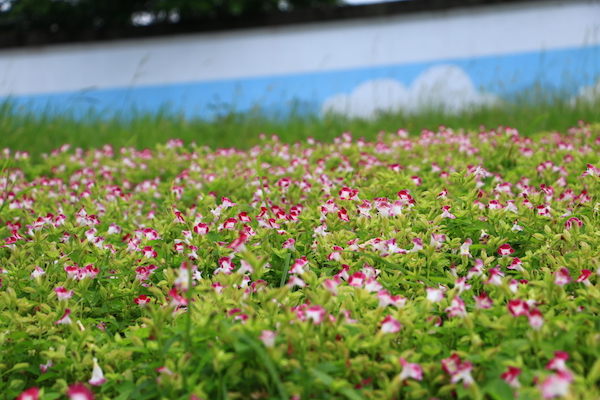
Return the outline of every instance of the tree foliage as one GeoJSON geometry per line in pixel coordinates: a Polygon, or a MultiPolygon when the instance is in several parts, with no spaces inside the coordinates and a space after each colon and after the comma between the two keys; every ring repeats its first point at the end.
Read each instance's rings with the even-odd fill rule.
{"type": "Polygon", "coordinates": [[[33,29],[50,30],[65,29],[69,30],[90,28],[121,27],[130,25],[171,24],[227,18],[250,18],[277,11],[288,11],[312,7],[337,5],[340,0],[145,0],[0,0],[0,26],[5,28],[29,30],[33,29]]]}

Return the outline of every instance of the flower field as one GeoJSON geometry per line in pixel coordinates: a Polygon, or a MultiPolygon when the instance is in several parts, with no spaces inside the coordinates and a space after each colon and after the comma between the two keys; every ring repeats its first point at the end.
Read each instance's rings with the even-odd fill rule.
{"type": "Polygon", "coordinates": [[[88,152],[65,145],[36,162],[24,152],[3,150],[0,185],[0,398],[12,399],[402,399],[600,399],[600,126],[581,124],[565,132],[541,133],[530,138],[509,127],[469,132],[442,127],[413,136],[403,130],[368,141],[345,133],[328,144],[311,139],[291,145],[268,136],[250,150],[212,149],[174,140],[152,149],[102,147],[88,152]]]}

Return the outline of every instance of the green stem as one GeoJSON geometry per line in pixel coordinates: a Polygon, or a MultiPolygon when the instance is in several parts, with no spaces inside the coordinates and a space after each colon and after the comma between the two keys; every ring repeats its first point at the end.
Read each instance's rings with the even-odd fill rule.
{"type": "MultiPolygon", "coordinates": [[[[185,338],[186,346],[186,351],[188,355],[193,354],[192,350],[191,331],[191,325],[192,303],[192,294],[193,284],[191,262],[187,262],[186,264],[188,275],[187,305],[186,322],[185,338]]],[[[183,380],[184,386],[189,393],[188,380],[188,374],[184,372],[183,376],[183,380]]]]}
{"type": "Polygon", "coordinates": [[[288,275],[289,266],[291,258],[291,254],[289,252],[286,256],[285,262],[280,283],[280,287],[282,287],[285,285],[286,281],[287,273],[288,275]]]}

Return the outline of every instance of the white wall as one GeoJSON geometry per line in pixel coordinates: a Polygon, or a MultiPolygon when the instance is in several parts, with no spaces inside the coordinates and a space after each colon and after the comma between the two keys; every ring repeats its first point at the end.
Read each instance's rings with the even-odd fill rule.
{"type": "MultiPolygon", "coordinates": [[[[527,55],[536,59],[547,55],[555,58],[549,68],[560,68],[574,80],[579,68],[584,76],[572,92],[594,84],[600,69],[600,1],[549,1],[483,7],[355,20],[204,34],[183,35],[159,38],[53,46],[0,51],[0,96],[37,107],[46,102],[58,107],[88,107],[92,104],[74,100],[83,94],[94,99],[92,106],[105,109],[135,106],[152,111],[165,104],[191,115],[207,116],[206,106],[215,98],[243,111],[255,104],[274,102],[273,86],[283,102],[295,100],[311,103],[322,109],[333,96],[348,95],[362,84],[390,79],[409,90],[416,79],[439,64],[461,70],[475,90],[491,90],[490,86],[515,86],[513,91],[531,84],[531,72],[524,63],[527,55]],[[491,67],[497,70],[494,83],[477,70],[491,67]],[[311,85],[311,75],[317,88],[309,95],[305,87],[311,85]],[[522,84],[513,85],[521,78],[522,84]]],[[[552,78],[551,86],[560,86],[559,78],[552,78]]],[[[512,90],[506,90],[492,95],[505,96],[512,90]]],[[[441,70],[439,80],[446,74],[441,70]]]]}

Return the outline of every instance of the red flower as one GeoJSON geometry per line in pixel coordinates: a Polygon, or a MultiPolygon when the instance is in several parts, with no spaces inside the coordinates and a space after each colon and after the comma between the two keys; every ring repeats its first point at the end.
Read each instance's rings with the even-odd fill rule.
{"type": "Polygon", "coordinates": [[[517,389],[521,386],[519,380],[518,382],[518,377],[521,373],[522,372],[520,368],[509,366],[507,371],[502,374],[501,373],[501,378],[509,384],[512,388],[517,389]]]}
{"type": "Polygon", "coordinates": [[[515,250],[507,243],[505,243],[498,248],[498,254],[504,257],[514,253],[515,250]]]}
{"type": "Polygon", "coordinates": [[[134,299],[135,304],[136,304],[142,307],[149,303],[150,303],[151,299],[146,295],[141,295],[134,299]]]}
{"type": "Polygon", "coordinates": [[[17,398],[16,400],[38,400],[39,398],[39,389],[36,387],[32,387],[28,389],[27,389],[20,394],[17,398]]]}
{"type": "Polygon", "coordinates": [[[94,396],[91,390],[81,383],[77,383],[70,385],[67,394],[70,400],[94,400],[94,396]]]}
{"type": "Polygon", "coordinates": [[[401,323],[390,315],[387,315],[382,322],[381,328],[381,332],[384,333],[395,333],[399,332],[402,327],[401,323]]]}
{"type": "Polygon", "coordinates": [[[510,313],[515,317],[517,317],[523,315],[527,315],[529,310],[529,305],[524,301],[520,299],[512,299],[514,300],[510,300],[507,306],[509,310],[510,313]]]}

